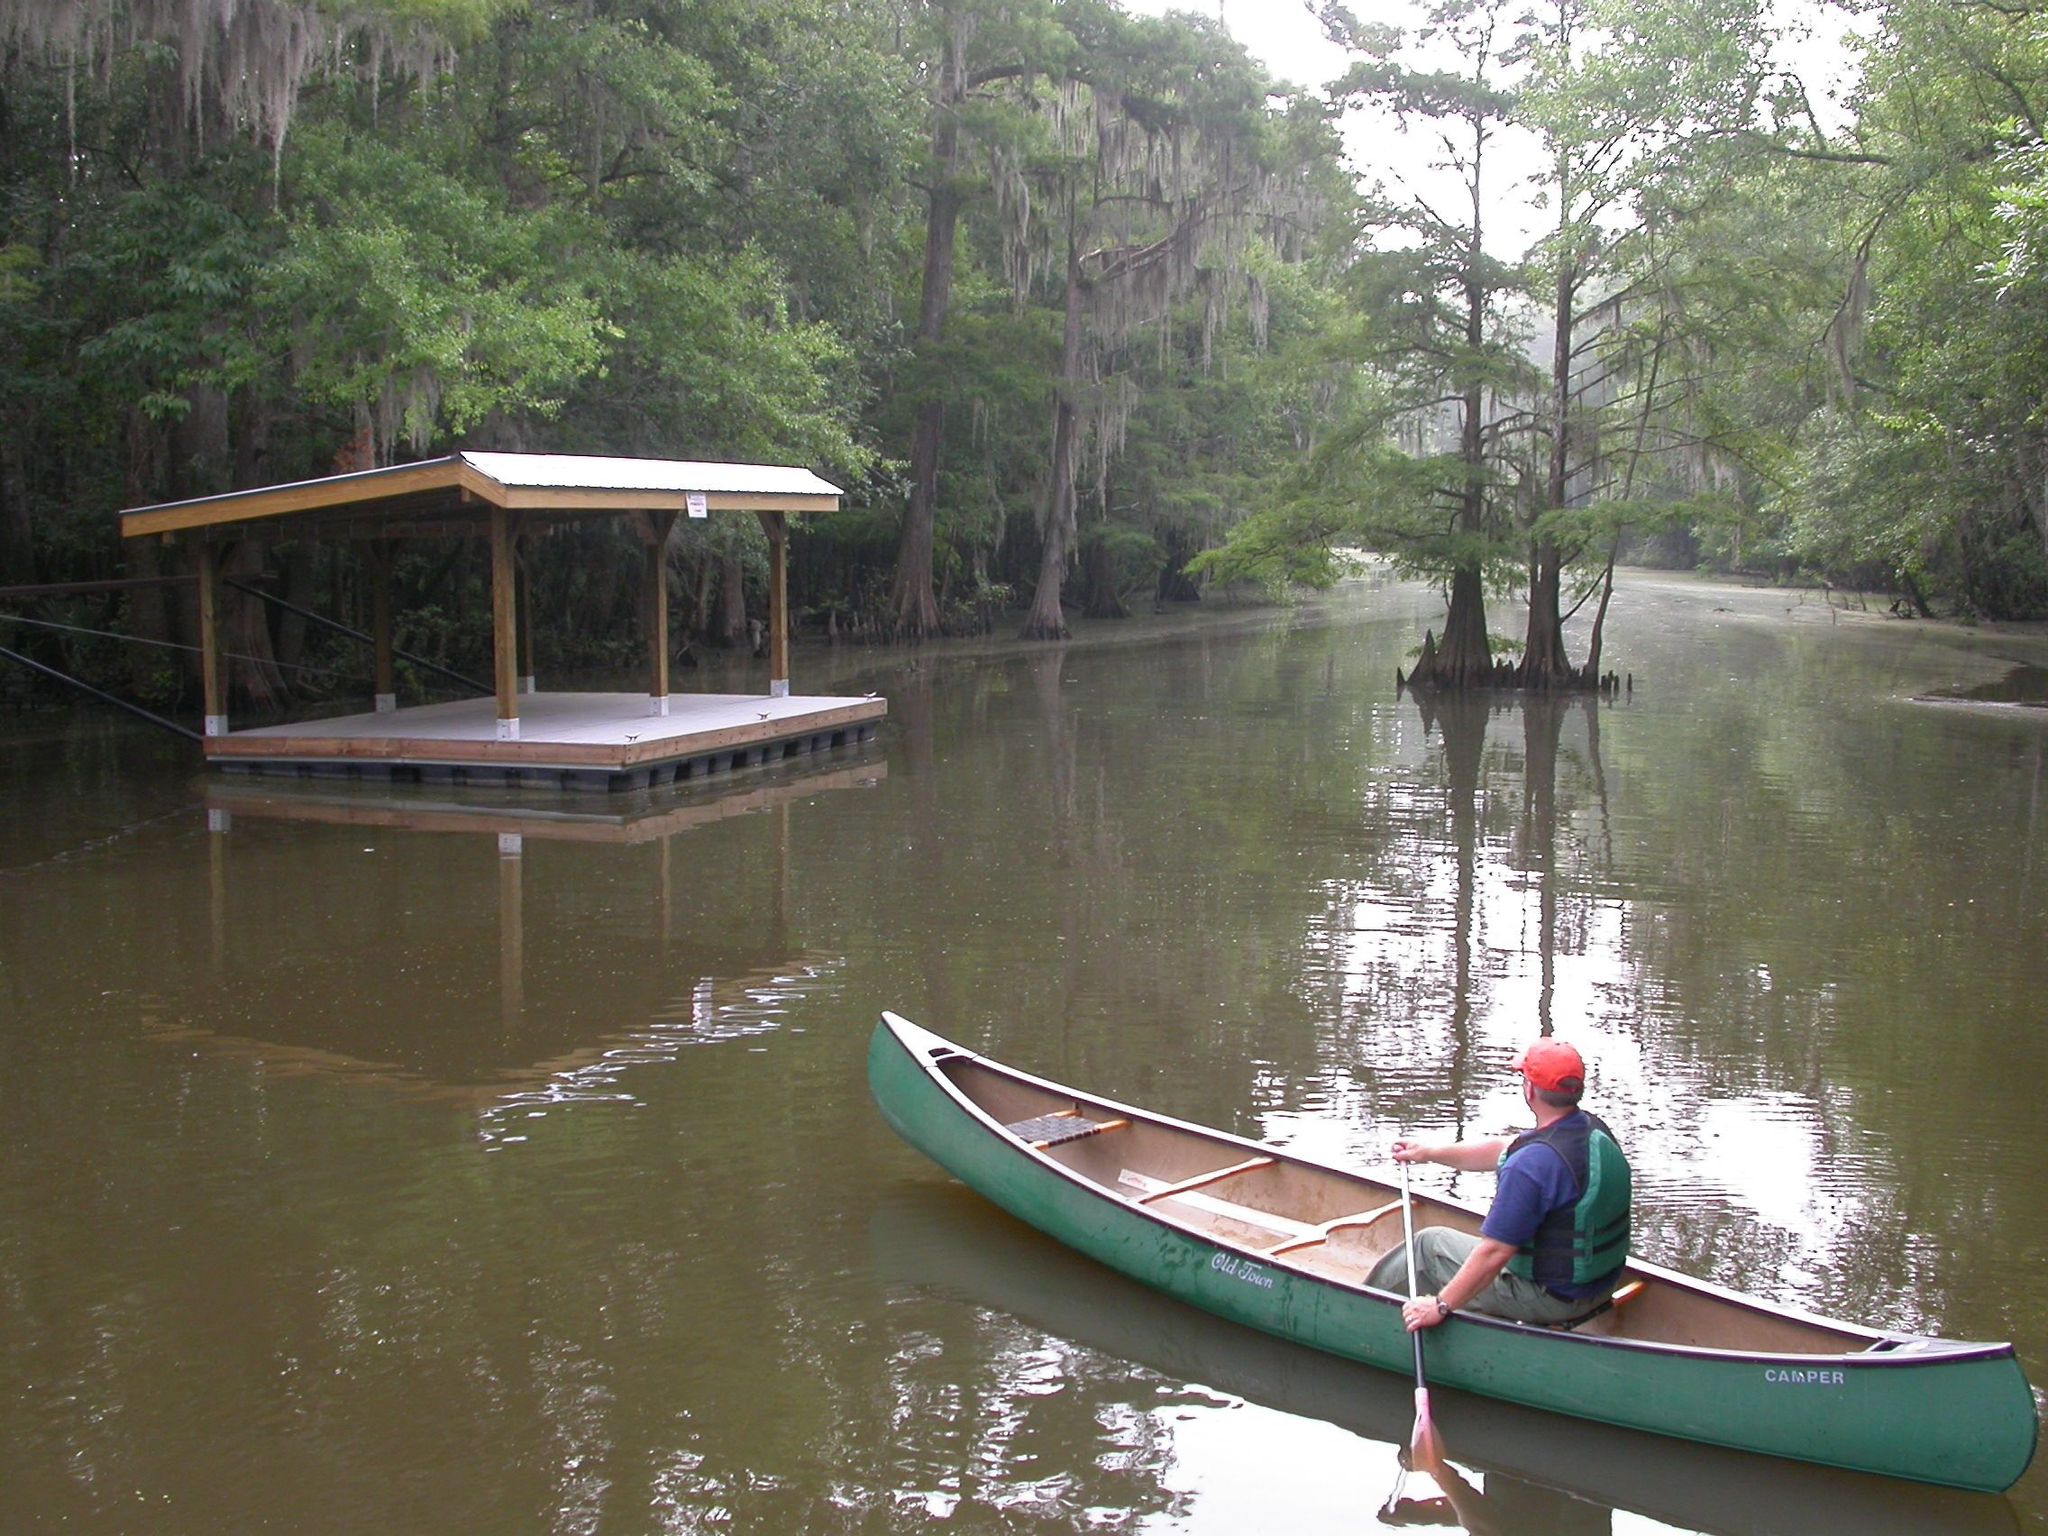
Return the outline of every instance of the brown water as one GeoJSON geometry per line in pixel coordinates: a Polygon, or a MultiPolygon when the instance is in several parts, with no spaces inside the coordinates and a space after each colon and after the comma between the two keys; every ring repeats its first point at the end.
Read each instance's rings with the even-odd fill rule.
{"type": "MultiPolygon", "coordinates": [[[[799,658],[798,684],[882,688],[893,716],[878,746],[691,795],[533,804],[205,783],[178,742],[90,721],[0,742],[0,1531],[1360,1531],[1380,1528],[1412,1410],[1405,1382],[1247,1335],[1129,1286],[991,1211],[891,1137],[866,1099],[863,1044],[885,1006],[1049,1077],[1319,1154],[1372,1165],[1399,1129],[1506,1130],[1519,1106],[1506,1063],[1546,1019],[1593,1057],[1597,1106],[1633,1150],[1648,1254],[1780,1299],[1888,1325],[2015,1339],[2035,1379],[2048,1381],[2048,1218],[2039,1144],[2048,1084],[2048,718],[2037,710],[1912,702],[2048,660],[2043,643],[1837,614],[1817,602],[1639,576],[1618,597],[1607,656],[1636,686],[1614,703],[1425,713],[1390,687],[1434,607],[1416,588],[1378,585],[1292,612],[1135,621],[1106,646],[799,658]]],[[[2048,1529],[2048,1478],[2039,1467],[2006,1499],[1947,1494],[1669,1444],[1438,1393],[1437,1421],[1488,1502],[1478,1528],[1520,1532],[2048,1529]]]]}

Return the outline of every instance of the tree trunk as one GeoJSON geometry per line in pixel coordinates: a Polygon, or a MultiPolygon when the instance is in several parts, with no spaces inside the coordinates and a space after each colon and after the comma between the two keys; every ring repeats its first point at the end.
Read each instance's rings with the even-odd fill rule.
{"type": "Polygon", "coordinates": [[[912,481],[900,537],[890,602],[895,630],[900,637],[915,641],[936,634],[942,626],[934,586],[935,509],[937,471],[943,436],[945,408],[942,400],[932,399],[920,405],[913,433],[911,461],[912,481]]]}
{"type": "MultiPolygon", "coordinates": [[[[239,658],[226,664],[237,696],[248,708],[259,713],[273,712],[289,701],[290,690],[274,660],[267,611],[259,599],[227,587],[222,593],[223,650],[239,658]]],[[[254,585],[261,576],[264,563],[262,546],[245,538],[230,547],[221,562],[222,580],[254,585]]]]}
{"type": "Polygon", "coordinates": [[[9,431],[5,449],[0,451],[0,584],[29,584],[35,582],[35,542],[20,437],[9,431]]]}
{"type": "Polygon", "coordinates": [[[945,401],[940,382],[935,376],[937,347],[943,336],[953,276],[955,235],[964,199],[956,181],[958,154],[957,111],[963,89],[959,73],[959,52],[950,36],[942,41],[940,75],[932,137],[933,184],[928,211],[917,345],[921,400],[913,430],[910,491],[900,538],[890,604],[898,634],[917,641],[939,630],[940,617],[933,586],[936,486],[945,422],[945,401]]]}
{"type": "MultiPolygon", "coordinates": [[[[174,640],[171,615],[180,587],[139,587],[126,594],[126,631],[136,639],[167,642],[174,640]]],[[[126,670],[130,686],[146,697],[158,697],[169,679],[172,692],[176,692],[176,654],[157,645],[138,644],[128,647],[126,670]]],[[[128,553],[127,574],[150,579],[167,573],[161,538],[136,539],[128,553]]]]}
{"type": "Polygon", "coordinates": [[[714,562],[708,557],[702,559],[697,567],[692,606],[691,633],[702,636],[711,634],[711,622],[713,585],[716,573],[714,562]]]}
{"type": "Polygon", "coordinates": [[[2041,538],[2044,555],[2048,553],[2048,469],[2044,469],[2044,461],[2048,461],[2048,446],[2038,434],[2022,434],[2021,472],[2025,476],[2024,501],[2041,538]]]}
{"type": "Polygon", "coordinates": [[[1582,677],[1586,686],[1600,687],[1604,624],[1613,592],[1615,560],[1620,542],[1618,536],[1610,551],[1603,576],[1601,595],[1592,626],[1588,649],[1588,657],[1582,677]]]}
{"type": "MultiPolygon", "coordinates": [[[[123,478],[124,505],[140,506],[158,499],[161,433],[138,408],[127,412],[123,478]]],[[[177,588],[144,587],[128,593],[128,631],[139,640],[170,641],[176,638],[174,615],[180,611],[177,588]]],[[[155,697],[167,670],[181,676],[173,653],[151,644],[130,647],[129,677],[140,693],[155,697]]],[[[127,567],[130,575],[151,577],[167,573],[163,541],[160,537],[129,541],[127,567]]]]}
{"type": "Polygon", "coordinates": [[[1115,563],[1111,555],[1109,543],[1106,539],[1098,537],[1086,541],[1083,553],[1085,600],[1084,615],[1092,619],[1123,619],[1130,616],[1116,586],[1115,563]]]}
{"type": "Polygon", "coordinates": [[[1169,602],[1197,602],[1201,600],[1201,590],[1185,572],[1186,562],[1192,552],[1184,535],[1175,530],[1166,536],[1166,558],[1161,567],[1157,585],[1156,602],[1162,605],[1169,602]]]}
{"type": "Polygon", "coordinates": [[[1532,562],[1524,652],[1517,677],[1522,687],[1537,689],[1554,689],[1569,686],[1574,677],[1565,651],[1561,617],[1561,589],[1562,559],[1555,542],[1545,539],[1536,542],[1532,562]]]}
{"type": "MultiPolygon", "coordinates": [[[[1490,686],[1493,670],[1485,614],[1482,570],[1478,564],[1460,565],[1453,572],[1443,641],[1426,669],[1419,664],[1415,681],[1424,685],[1455,690],[1490,686]]],[[[1475,537],[1484,533],[1484,490],[1483,385],[1475,375],[1463,388],[1460,459],[1463,476],[1457,522],[1460,531],[1475,537]]],[[[1466,345],[1471,359],[1480,357],[1484,341],[1484,290],[1478,275],[1483,257],[1477,162],[1473,168],[1474,210],[1464,275],[1466,345]]]]}
{"type": "MultiPolygon", "coordinates": [[[[245,658],[231,674],[239,681],[242,697],[255,712],[273,712],[290,701],[291,690],[281,669],[276,666],[268,609],[258,598],[236,592],[224,605],[224,648],[245,658]]],[[[270,418],[258,395],[242,391],[228,401],[233,433],[233,483],[236,489],[251,489],[265,483],[270,418]]],[[[221,563],[222,576],[253,585],[261,578],[265,562],[263,545],[245,539],[232,546],[221,563]]]]}
{"type": "Polygon", "coordinates": [[[1051,480],[1037,588],[1020,637],[1027,639],[1064,639],[1069,637],[1062,606],[1062,584],[1072,551],[1075,526],[1075,443],[1079,418],[1074,404],[1081,386],[1082,283],[1078,239],[1070,233],[1067,257],[1067,278],[1061,370],[1055,398],[1055,423],[1051,480]]]}
{"type": "MultiPolygon", "coordinates": [[[[1538,537],[1533,541],[1527,624],[1518,681],[1526,688],[1555,689],[1571,685],[1572,670],[1564,648],[1561,614],[1562,555],[1553,537],[1538,537]]],[[[1538,513],[1564,509],[1569,495],[1569,405],[1575,272],[1569,261],[1561,263],[1555,286],[1551,394],[1552,433],[1543,507],[1538,513]]]]}
{"type": "Polygon", "coordinates": [[[1418,664],[1416,682],[1422,685],[1454,690],[1485,687],[1491,685],[1493,666],[1485,616],[1482,573],[1477,566],[1458,568],[1453,574],[1443,639],[1426,671],[1418,664]]]}
{"type": "MultiPolygon", "coordinates": [[[[287,547],[284,556],[284,599],[298,607],[311,609],[317,601],[316,556],[315,545],[301,539],[287,547]]],[[[304,660],[308,622],[305,618],[288,610],[281,610],[276,641],[276,658],[284,667],[296,667],[304,660]]]]}
{"type": "Polygon", "coordinates": [[[728,647],[744,646],[749,641],[744,592],[744,572],[737,552],[725,552],[720,557],[721,606],[719,636],[722,644],[728,647]]]}

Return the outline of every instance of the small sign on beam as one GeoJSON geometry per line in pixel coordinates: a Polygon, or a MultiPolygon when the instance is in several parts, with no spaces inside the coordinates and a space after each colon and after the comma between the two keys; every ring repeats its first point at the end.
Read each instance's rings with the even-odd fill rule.
{"type": "Polygon", "coordinates": [[[708,514],[706,495],[700,492],[686,493],[686,509],[689,517],[695,519],[707,518],[708,514]]]}

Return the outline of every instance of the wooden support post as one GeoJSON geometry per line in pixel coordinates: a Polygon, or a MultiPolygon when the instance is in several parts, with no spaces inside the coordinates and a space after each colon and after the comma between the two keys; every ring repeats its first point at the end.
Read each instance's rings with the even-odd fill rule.
{"type": "Polygon", "coordinates": [[[201,661],[204,725],[202,734],[207,737],[226,736],[228,729],[220,638],[219,549],[210,541],[203,539],[198,548],[198,620],[201,661]]]}
{"type": "Polygon", "coordinates": [[[518,550],[519,594],[518,598],[521,665],[518,680],[518,692],[527,695],[537,692],[537,676],[534,651],[535,612],[532,600],[531,569],[534,539],[530,534],[520,540],[518,550]]]}
{"type": "Polygon", "coordinates": [[[770,542],[769,599],[770,697],[788,697],[790,689],[789,614],[787,587],[787,521],[785,512],[775,511],[758,514],[770,542]]]}
{"type": "Polygon", "coordinates": [[[374,711],[379,714],[394,713],[397,709],[394,650],[394,623],[392,593],[395,549],[389,540],[377,540],[370,543],[368,554],[372,587],[372,632],[374,659],[374,711]]]}
{"type": "Polygon", "coordinates": [[[643,610],[649,660],[649,688],[651,713],[659,717],[670,714],[668,604],[666,576],[666,545],[676,518],[674,510],[643,514],[644,565],[643,570],[643,610]]]}
{"type": "Polygon", "coordinates": [[[517,588],[514,569],[511,514],[503,508],[493,508],[490,519],[493,625],[494,688],[497,706],[497,740],[514,741],[519,739],[518,704],[516,694],[517,588]]]}

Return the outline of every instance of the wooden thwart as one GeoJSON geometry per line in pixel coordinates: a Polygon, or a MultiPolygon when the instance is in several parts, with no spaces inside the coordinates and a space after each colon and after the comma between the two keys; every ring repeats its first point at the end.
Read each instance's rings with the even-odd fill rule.
{"type": "Polygon", "coordinates": [[[1273,1165],[1277,1159],[1270,1156],[1258,1156],[1228,1167],[1215,1170],[1170,1184],[1139,1196],[1136,1203],[1141,1205],[1187,1193],[1241,1174],[1273,1165]]]}

